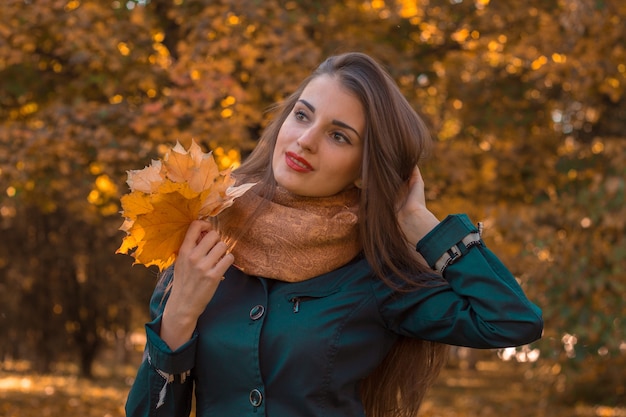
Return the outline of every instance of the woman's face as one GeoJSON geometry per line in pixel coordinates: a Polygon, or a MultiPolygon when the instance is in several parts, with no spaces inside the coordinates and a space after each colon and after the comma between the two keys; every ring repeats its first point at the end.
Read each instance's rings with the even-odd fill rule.
{"type": "Polygon", "coordinates": [[[335,77],[324,75],[314,79],[309,83],[280,129],[273,155],[272,166],[274,177],[278,184],[294,194],[311,197],[327,197],[353,186],[356,180],[360,178],[360,173],[363,150],[363,138],[365,127],[365,115],[361,104],[357,98],[346,90],[335,77]]]}

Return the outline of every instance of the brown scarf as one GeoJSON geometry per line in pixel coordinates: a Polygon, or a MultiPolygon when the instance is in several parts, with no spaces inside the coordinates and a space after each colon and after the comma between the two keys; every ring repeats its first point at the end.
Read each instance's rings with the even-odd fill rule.
{"type": "Polygon", "coordinates": [[[331,197],[317,198],[296,196],[279,187],[271,201],[267,201],[250,190],[219,216],[219,227],[235,258],[235,265],[247,274],[291,282],[303,281],[331,271],[345,264],[355,257],[361,249],[358,236],[358,189],[350,189],[331,197]]]}

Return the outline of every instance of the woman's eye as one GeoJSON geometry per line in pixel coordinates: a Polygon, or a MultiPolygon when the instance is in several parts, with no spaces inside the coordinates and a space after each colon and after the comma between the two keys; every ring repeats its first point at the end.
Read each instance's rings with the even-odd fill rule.
{"type": "Polygon", "coordinates": [[[338,132],[334,132],[331,136],[335,141],[340,142],[346,143],[350,143],[350,141],[347,136],[346,136],[343,134],[338,132]]]}
{"type": "Polygon", "coordinates": [[[306,115],[303,110],[299,110],[295,111],[294,115],[296,119],[302,121],[306,119],[306,115]]]}

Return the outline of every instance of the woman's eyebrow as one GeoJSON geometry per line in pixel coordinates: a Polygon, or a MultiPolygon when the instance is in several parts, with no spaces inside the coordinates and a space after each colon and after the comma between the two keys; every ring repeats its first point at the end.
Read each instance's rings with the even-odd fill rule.
{"type": "Polygon", "coordinates": [[[354,128],[347,124],[338,120],[333,119],[332,122],[335,125],[348,129],[353,131],[360,140],[361,138],[361,137],[358,132],[354,128]]]}
{"type": "MultiPolygon", "coordinates": [[[[335,119],[331,122],[335,125],[351,130],[356,134],[359,139],[361,139],[361,137],[357,130],[352,127],[349,125],[341,121],[335,119]]],[[[311,112],[315,113],[316,109],[315,108],[312,104],[307,101],[303,99],[299,99],[298,102],[299,102],[306,106],[311,112]]]]}
{"type": "Polygon", "coordinates": [[[310,103],[307,101],[303,99],[300,99],[297,101],[305,105],[311,111],[314,113],[316,110],[314,106],[310,103]]]}

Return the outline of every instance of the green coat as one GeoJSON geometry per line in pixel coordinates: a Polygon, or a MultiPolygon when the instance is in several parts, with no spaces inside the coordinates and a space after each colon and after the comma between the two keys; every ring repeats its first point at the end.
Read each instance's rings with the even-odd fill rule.
{"type": "MultiPolygon", "coordinates": [[[[151,300],[151,313],[154,320],[146,325],[147,337],[146,353],[125,407],[129,416],[188,416],[194,384],[195,388],[197,417],[265,417],[332,417],[365,416],[358,394],[358,382],[378,365],[399,335],[476,348],[496,348],[523,345],[540,338],[543,326],[540,310],[527,299],[515,279],[489,249],[481,244],[463,250],[464,254],[444,271],[446,283],[427,287],[411,293],[396,293],[374,276],[366,260],[361,257],[334,271],[300,283],[288,283],[246,275],[236,268],[231,268],[198,322],[195,334],[189,342],[172,352],[159,337],[164,289],[171,277],[166,278],[158,286],[151,300]]],[[[447,218],[421,241],[422,253],[431,266],[443,252],[477,230],[463,214],[447,218]]]]}

